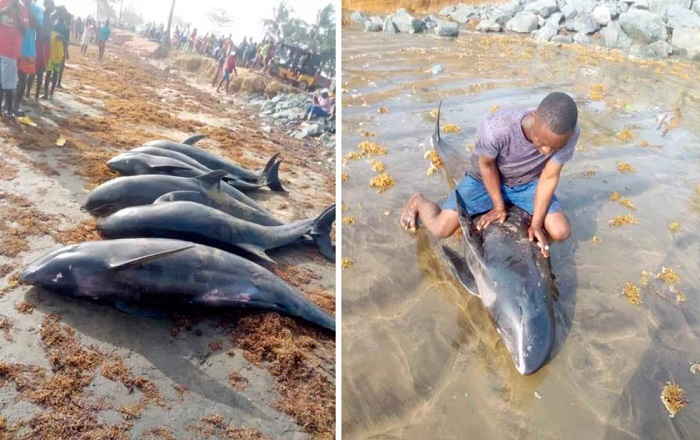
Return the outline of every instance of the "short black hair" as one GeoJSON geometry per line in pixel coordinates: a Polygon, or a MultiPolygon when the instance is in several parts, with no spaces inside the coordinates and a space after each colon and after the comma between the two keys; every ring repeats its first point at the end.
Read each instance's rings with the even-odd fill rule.
{"type": "Polygon", "coordinates": [[[565,135],[573,132],[576,126],[578,113],[577,106],[570,96],[561,92],[554,92],[547,95],[538,106],[536,112],[538,116],[548,127],[552,132],[558,135],[565,135]]]}

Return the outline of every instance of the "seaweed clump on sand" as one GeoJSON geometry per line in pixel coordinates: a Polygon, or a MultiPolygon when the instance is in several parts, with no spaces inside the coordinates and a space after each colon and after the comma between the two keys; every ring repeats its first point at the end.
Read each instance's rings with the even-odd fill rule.
{"type": "Polygon", "coordinates": [[[226,423],[225,419],[219,414],[214,415],[205,416],[200,419],[200,423],[189,425],[186,429],[198,438],[202,436],[207,438],[211,437],[241,440],[264,440],[270,438],[265,436],[260,432],[254,429],[235,427],[226,423]]]}
{"type": "Polygon", "coordinates": [[[611,227],[618,227],[631,224],[636,224],[637,222],[632,214],[628,214],[624,215],[620,215],[616,216],[608,222],[611,227]]]}
{"type": "Polygon", "coordinates": [[[377,188],[377,192],[381,193],[396,185],[396,180],[389,173],[383,173],[370,180],[370,187],[377,188]]]}
{"type": "Polygon", "coordinates": [[[66,230],[53,233],[52,236],[57,242],[64,245],[68,245],[88,241],[96,241],[101,239],[99,232],[97,229],[97,220],[90,218],[82,221],[72,228],[66,230]]]}
{"type": "Polygon", "coordinates": [[[663,389],[660,397],[662,402],[668,413],[670,418],[674,418],[677,413],[685,407],[688,402],[683,389],[673,382],[667,382],[663,389]]]}
{"type": "Polygon", "coordinates": [[[641,296],[641,292],[640,288],[631,282],[627,282],[623,288],[623,293],[626,297],[629,303],[635,305],[641,305],[642,303],[641,296]]]}

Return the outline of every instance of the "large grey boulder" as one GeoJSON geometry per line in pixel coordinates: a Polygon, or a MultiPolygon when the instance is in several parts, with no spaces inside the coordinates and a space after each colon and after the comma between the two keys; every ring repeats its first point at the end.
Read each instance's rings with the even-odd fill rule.
{"type": "Polygon", "coordinates": [[[647,44],[662,40],[666,41],[668,36],[665,25],[659,16],[651,12],[632,8],[620,15],[618,22],[626,34],[636,42],[647,44]]]}
{"type": "Polygon", "coordinates": [[[585,12],[580,12],[573,20],[569,20],[565,22],[564,26],[567,30],[579,33],[591,34],[595,32],[599,29],[599,24],[592,16],[585,12]]]}
{"type": "Polygon", "coordinates": [[[524,10],[526,12],[532,12],[544,18],[550,17],[549,16],[558,10],[558,6],[555,0],[537,0],[533,2],[526,4],[524,10]]]}
{"type": "Polygon", "coordinates": [[[428,15],[423,21],[425,30],[431,30],[437,27],[438,22],[439,18],[434,15],[428,15]]]}
{"type": "Polygon", "coordinates": [[[568,4],[564,4],[560,9],[561,11],[564,15],[565,20],[570,20],[574,18],[578,13],[578,11],[572,6],[568,4]]]}
{"type": "Polygon", "coordinates": [[[460,23],[465,23],[472,19],[479,17],[479,12],[477,8],[473,6],[464,4],[460,4],[454,9],[456,10],[449,15],[451,19],[460,23]]]}
{"type": "Polygon", "coordinates": [[[631,45],[631,40],[625,33],[617,22],[612,22],[600,31],[603,38],[604,43],[607,48],[616,49],[628,49],[631,45]]]}
{"type": "Polygon", "coordinates": [[[564,14],[560,12],[556,12],[548,17],[547,22],[547,23],[558,27],[563,20],[564,18],[564,14]]]}
{"type": "Polygon", "coordinates": [[[476,26],[476,30],[480,32],[501,32],[503,27],[495,21],[490,19],[486,19],[479,22],[480,23],[476,26]]]}
{"type": "Polygon", "coordinates": [[[459,27],[457,23],[450,22],[445,20],[438,20],[437,25],[434,30],[436,35],[442,37],[457,37],[459,34],[459,27]]]}
{"type": "Polygon", "coordinates": [[[573,43],[573,38],[569,35],[556,35],[552,37],[550,41],[553,43],[562,44],[569,44],[573,43]]]}
{"type": "Polygon", "coordinates": [[[637,58],[662,59],[667,59],[672,52],[672,48],[666,41],[657,41],[649,45],[633,44],[630,49],[630,57],[637,58]]]}
{"type": "Polygon", "coordinates": [[[380,17],[374,16],[372,17],[371,17],[365,21],[365,31],[370,32],[378,32],[382,31],[383,27],[383,21],[380,17]]]}
{"type": "Polygon", "coordinates": [[[506,23],[506,29],[510,31],[521,33],[530,33],[538,28],[538,21],[537,16],[531,12],[520,12],[514,17],[506,23]]]}
{"type": "Polygon", "coordinates": [[[586,34],[588,33],[583,32],[579,32],[574,35],[573,39],[574,43],[584,45],[590,45],[593,43],[593,39],[586,34]]]}
{"type": "Polygon", "coordinates": [[[512,19],[515,14],[511,9],[500,7],[498,7],[493,10],[489,16],[489,18],[497,23],[503,27],[511,19],[512,19]]]}
{"type": "Polygon", "coordinates": [[[700,29],[684,28],[678,28],[674,30],[671,43],[678,49],[678,54],[692,60],[700,60],[700,29]]]}
{"type": "Polygon", "coordinates": [[[387,33],[393,34],[398,32],[398,30],[393,20],[393,15],[388,15],[390,16],[385,17],[383,24],[383,30],[386,34],[387,33]]]}
{"type": "Polygon", "coordinates": [[[356,11],[351,14],[350,18],[351,22],[356,23],[362,24],[366,21],[366,17],[360,12],[356,11]]]}
{"type": "Polygon", "coordinates": [[[558,27],[550,23],[547,23],[535,33],[535,39],[542,41],[550,41],[554,36],[558,34],[558,27]]]}
{"type": "Polygon", "coordinates": [[[598,3],[594,0],[566,0],[566,4],[571,6],[579,13],[584,13],[591,14],[594,9],[598,3]]]}
{"type": "Polygon", "coordinates": [[[692,0],[648,0],[649,8],[648,8],[650,12],[658,14],[664,16],[668,8],[672,6],[678,6],[683,8],[687,10],[690,9],[693,2],[692,0]]]}
{"type": "Polygon", "coordinates": [[[680,27],[695,28],[700,28],[700,16],[691,10],[689,10],[677,5],[672,5],[667,10],[665,19],[667,26],[675,29],[680,27]]]}
{"type": "Polygon", "coordinates": [[[456,10],[456,6],[450,6],[443,8],[439,13],[438,15],[443,16],[449,16],[456,10]]]}
{"type": "Polygon", "coordinates": [[[422,20],[418,19],[411,15],[404,9],[398,9],[394,15],[393,14],[392,20],[398,31],[402,33],[407,33],[411,34],[415,33],[419,33],[423,31],[423,24],[422,20]]]}
{"type": "Polygon", "coordinates": [[[605,5],[599,5],[594,8],[592,14],[593,18],[597,21],[599,25],[604,26],[610,23],[612,19],[613,14],[609,6],[605,5]]]}
{"type": "Polygon", "coordinates": [[[649,10],[649,0],[635,0],[632,5],[637,9],[645,10],[649,10]]]}

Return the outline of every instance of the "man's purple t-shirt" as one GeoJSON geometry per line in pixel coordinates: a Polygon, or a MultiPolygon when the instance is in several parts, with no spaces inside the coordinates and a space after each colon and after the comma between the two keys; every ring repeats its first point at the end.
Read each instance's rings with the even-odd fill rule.
{"type": "Polygon", "coordinates": [[[478,161],[478,156],[495,157],[502,184],[509,186],[518,186],[534,181],[539,177],[548,159],[560,164],[564,164],[572,158],[580,133],[580,126],[577,124],[573,135],[564,147],[550,155],[542,155],[524,135],[521,125],[523,118],[536,109],[518,109],[503,109],[490,114],[481,124],[478,129],[474,152],[471,157],[468,173],[482,182],[478,161]]]}

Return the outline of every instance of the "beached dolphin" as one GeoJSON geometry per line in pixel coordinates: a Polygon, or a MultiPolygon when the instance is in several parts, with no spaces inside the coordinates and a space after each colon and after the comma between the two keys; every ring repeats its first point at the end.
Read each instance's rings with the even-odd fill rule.
{"type": "Polygon", "coordinates": [[[335,261],[335,255],[331,243],[330,234],[335,218],[335,204],[325,210],[316,218],[300,221],[281,226],[262,226],[233,217],[219,210],[189,201],[181,201],[132,207],[123,209],[99,221],[96,228],[107,238],[132,238],[143,237],[180,239],[235,252],[242,250],[273,263],[265,251],[294,243],[306,234],[311,236],[322,254],[330,261],[335,261]]]}
{"type": "MultiPolygon", "coordinates": [[[[170,175],[181,177],[196,177],[214,171],[192,160],[193,163],[187,163],[171,157],[153,155],[142,152],[131,151],[114,157],[107,162],[107,166],[116,171],[122,176],[127,176],[153,174],[170,175]]],[[[258,189],[265,186],[277,191],[284,191],[279,182],[278,173],[281,162],[274,162],[268,171],[258,182],[242,181],[228,174],[222,178],[222,181],[242,191],[258,189]]]]}
{"type": "MultiPolygon", "coordinates": [[[[203,165],[214,170],[225,170],[231,175],[242,180],[247,180],[257,182],[260,178],[264,176],[265,168],[255,172],[243,168],[235,164],[197,147],[193,144],[206,137],[203,135],[195,135],[185,139],[180,143],[163,140],[159,140],[147,142],[142,146],[156,147],[178,152],[186,155],[194,159],[203,165]]],[[[275,155],[268,163],[266,167],[270,166],[270,161],[274,161],[275,155]]]]}
{"type": "Polygon", "coordinates": [[[268,270],[246,259],[218,249],[179,240],[139,238],[88,242],[62,247],[38,259],[21,270],[20,279],[22,283],[36,286],[59,294],[114,303],[127,303],[158,306],[205,306],[215,308],[250,308],[274,311],[306,320],[334,332],[336,320],[268,270]]]}
{"type": "MultiPolygon", "coordinates": [[[[517,370],[524,375],[532,374],[542,367],[549,358],[555,339],[555,323],[553,302],[559,295],[551,273],[550,261],[544,257],[536,244],[529,241],[527,231],[531,221],[531,215],[517,207],[510,205],[505,223],[493,223],[484,230],[478,231],[475,227],[478,216],[473,218],[465,211],[462,199],[458,195],[457,202],[462,234],[463,250],[459,252],[441,244],[441,250],[448,266],[454,275],[469,292],[479,297],[496,329],[510,353],[517,370]]],[[[432,142],[450,176],[459,180],[464,174],[468,158],[461,152],[441,140],[439,127],[440,106],[432,142]]]]}
{"type": "Polygon", "coordinates": [[[215,171],[211,173],[193,178],[159,175],[151,175],[119,177],[106,182],[94,189],[88,197],[83,208],[95,216],[106,216],[126,207],[151,204],[159,197],[173,191],[194,191],[204,193],[210,192],[215,189],[219,189],[229,196],[254,209],[265,212],[264,208],[238,190],[228,185],[221,185],[221,178],[227,173],[224,171],[215,171]]]}

